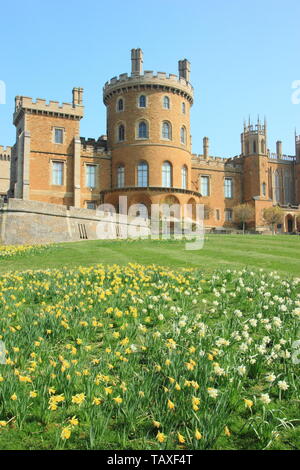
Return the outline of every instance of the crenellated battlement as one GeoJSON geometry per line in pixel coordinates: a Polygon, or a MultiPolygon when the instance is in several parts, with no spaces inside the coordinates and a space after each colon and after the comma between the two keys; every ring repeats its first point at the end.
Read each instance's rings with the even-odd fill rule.
{"type": "Polygon", "coordinates": [[[200,154],[192,154],[192,158],[194,162],[195,163],[199,163],[199,164],[208,166],[215,165],[225,167],[239,168],[241,163],[240,158],[240,156],[236,156],[231,158],[224,158],[216,156],[212,156],[206,157],[204,155],[200,154]]]}
{"type": "Polygon", "coordinates": [[[84,113],[84,107],[81,105],[74,105],[70,103],[60,103],[56,101],[50,100],[48,103],[46,99],[37,98],[35,101],[33,98],[24,96],[17,96],[15,99],[15,110],[13,118],[15,124],[21,113],[26,112],[30,113],[54,115],[59,115],[56,117],[64,117],[68,118],[81,119],[84,113]]]}
{"type": "Polygon", "coordinates": [[[260,123],[259,123],[255,125],[250,124],[246,126],[245,124],[244,128],[244,136],[253,135],[266,135],[266,125],[264,125],[260,123]]]}
{"type": "Polygon", "coordinates": [[[106,104],[107,99],[115,93],[122,91],[124,92],[132,88],[148,86],[153,87],[162,87],[163,89],[170,88],[171,90],[175,90],[185,95],[189,101],[193,102],[193,93],[194,91],[192,86],[185,78],[172,74],[168,74],[165,72],[159,72],[155,73],[152,71],[146,71],[142,74],[133,73],[129,76],[126,72],[118,76],[120,77],[113,77],[110,81],[106,82],[103,88],[103,95],[104,103],[106,104]]]}
{"type": "Polygon", "coordinates": [[[5,160],[9,161],[11,157],[11,151],[12,147],[8,146],[7,147],[1,146],[0,147],[0,158],[1,160],[5,160]]]}

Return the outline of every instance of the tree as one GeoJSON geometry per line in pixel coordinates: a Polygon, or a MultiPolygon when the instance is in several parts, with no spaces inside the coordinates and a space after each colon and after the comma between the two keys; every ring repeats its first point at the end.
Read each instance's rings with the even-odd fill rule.
{"type": "Polygon", "coordinates": [[[272,232],[274,236],[275,233],[275,226],[278,224],[282,224],[283,222],[284,214],[283,210],[279,207],[278,206],[274,206],[274,207],[265,208],[263,211],[263,218],[266,223],[271,227],[272,227],[272,232]]]}
{"type": "Polygon", "coordinates": [[[244,203],[246,204],[241,204],[236,206],[234,209],[234,217],[235,221],[242,224],[243,228],[243,235],[245,232],[245,227],[247,222],[249,222],[254,219],[255,212],[253,207],[249,204],[244,203]]]}

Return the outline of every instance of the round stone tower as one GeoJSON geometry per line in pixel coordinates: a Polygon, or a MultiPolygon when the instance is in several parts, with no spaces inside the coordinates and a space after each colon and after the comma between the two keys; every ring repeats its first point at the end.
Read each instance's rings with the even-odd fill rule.
{"type": "Polygon", "coordinates": [[[139,203],[146,206],[150,216],[150,205],[156,203],[178,203],[182,204],[199,202],[200,194],[191,189],[191,148],[190,125],[190,109],[193,103],[193,88],[189,82],[190,74],[190,63],[185,59],[179,62],[179,76],[162,72],[155,74],[151,71],[142,72],[143,60],[143,54],[141,49],[133,49],[131,53],[132,71],[130,76],[126,73],[112,79],[105,84],[103,91],[103,99],[107,109],[107,140],[112,159],[112,174],[111,189],[104,192],[104,201],[118,207],[119,196],[128,196],[128,206],[139,203]]]}

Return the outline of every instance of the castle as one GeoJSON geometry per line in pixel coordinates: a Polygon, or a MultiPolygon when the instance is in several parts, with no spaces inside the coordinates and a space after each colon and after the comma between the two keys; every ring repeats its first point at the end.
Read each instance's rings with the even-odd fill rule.
{"type": "Polygon", "coordinates": [[[73,88],[73,103],[61,103],[20,96],[16,96],[13,122],[16,128],[16,142],[12,147],[0,148],[0,194],[13,198],[82,208],[95,209],[101,203],[110,203],[118,210],[119,196],[128,196],[128,206],[139,203],[150,212],[153,203],[204,204],[205,224],[209,228],[234,227],[233,209],[237,205],[244,202],[250,203],[256,211],[252,225],[255,230],[262,231],[266,228],[262,215],[263,209],[276,205],[282,206],[285,214],[284,223],[277,228],[283,232],[300,232],[300,136],[295,135],[295,156],[287,156],[282,153],[282,143],[278,141],[275,155],[268,150],[266,122],[245,123],[241,137],[241,155],[225,159],[211,156],[209,150],[209,139],[204,137],[202,155],[192,154],[190,130],[190,110],[193,104],[193,88],[190,82],[190,63],[185,59],[179,61],[179,76],[162,72],[143,71],[143,53],[141,49],[132,49],[131,54],[131,74],[124,73],[106,83],[103,89],[103,100],[107,110],[107,133],[96,139],[87,139],[80,137],[80,122],[84,115],[83,88],[73,88]]]}

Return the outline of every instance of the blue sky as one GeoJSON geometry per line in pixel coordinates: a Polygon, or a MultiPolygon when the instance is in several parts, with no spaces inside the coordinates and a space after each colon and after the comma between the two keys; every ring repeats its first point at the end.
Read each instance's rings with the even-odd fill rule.
{"type": "Polygon", "coordinates": [[[300,0],[252,0],[248,2],[239,0],[193,0],[186,2],[179,0],[133,0],[108,2],[100,0],[32,0],[1,3],[0,52],[1,63],[0,79],[7,84],[6,105],[0,105],[0,145],[13,145],[15,135],[12,119],[15,95],[20,95],[70,102],[72,86],[83,86],[84,92],[85,116],[81,123],[81,136],[98,138],[106,132],[105,108],[102,101],[102,86],[113,76],[130,71],[130,48],[142,47],[144,54],[144,69],[177,73],[177,61],[187,57],[191,63],[191,81],[195,91],[195,100],[191,116],[194,153],[202,153],[202,138],[206,135],[211,138],[211,154],[226,157],[240,154],[240,135],[244,118],[266,115],[268,120],[270,149],[274,152],[276,139],[282,140],[284,153],[294,154],[294,127],[300,135],[300,104],[296,105],[291,103],[292,81],[300,80],[299,57],[300,35],[300,0]]]}

